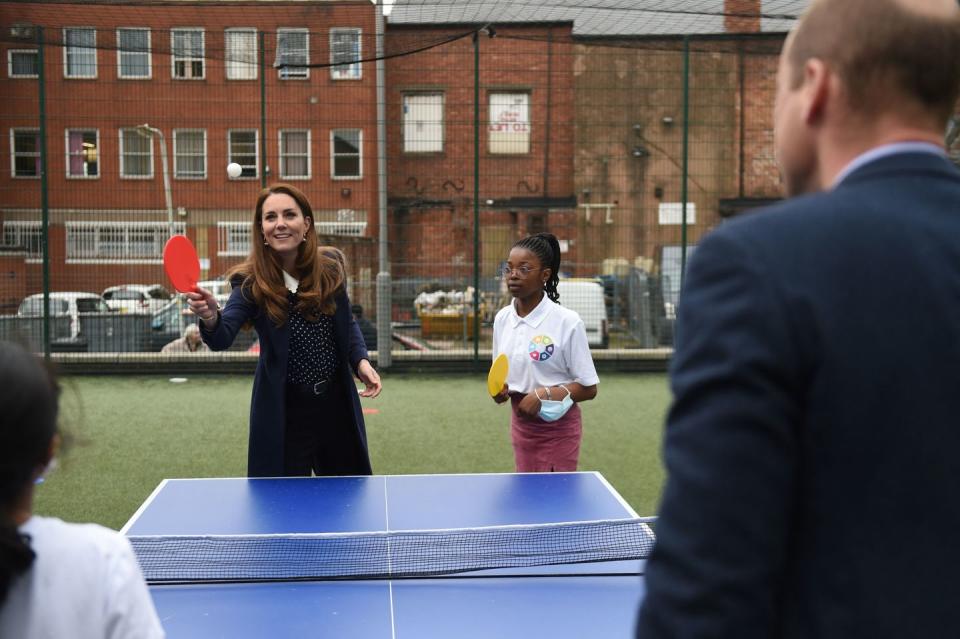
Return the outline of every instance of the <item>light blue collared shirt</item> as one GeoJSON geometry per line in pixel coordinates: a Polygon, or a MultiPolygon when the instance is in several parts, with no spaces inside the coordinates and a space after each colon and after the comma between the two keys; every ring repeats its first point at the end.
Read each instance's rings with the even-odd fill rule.
{"type": "Polygon", "coordinates": [[[944,157],[948,157],[944,149],[936,144],[925,142],[899,142],[884,145],[871,149],[857,157],[845,166],[836,177],[831,188],[835,188],[854,171],[870,163],[882,158],[902,153],[928,153],[944,157]]]}

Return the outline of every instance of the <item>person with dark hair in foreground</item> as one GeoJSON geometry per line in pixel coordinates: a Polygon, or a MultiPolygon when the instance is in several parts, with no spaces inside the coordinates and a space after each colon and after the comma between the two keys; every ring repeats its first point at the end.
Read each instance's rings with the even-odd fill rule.
{"type": "Polygon", "coordinates": [[[674,398],[666,426],[664,449],[667,478],[656,527],[657,544],[649,560],[637,631],[640,639],[956,637],[960,629],[955,569],[960,565],[960,500],[960,391],[960,173],[948,160],[943,144],[945,125],[960,95],[960,8],[955,0],[815,0],[785,41],[780,61],[774,117],[776,148],[790,201],[725,224],[702,240],[690,263],[680,300],[671,381],[674,398]]]}
{"type": "Polygon", "coordinates": [[[55,380],[36,357],[19,346],[0,341],[0,637],[21,639],[69,637],[73,639],[151,639],[165,636],[129,541],[119,533],[94,524],[74,524],[32,514],[34,488],[53,458],[59,444],[57,425],[59,389],[55,380]]]}
{"type": "Polygon", "coordinates": [[[557,289],[561,256],[559,242],[551,233],[540,233],[520,239],[512,248],[502,273],[513,299],[510,305],[500,310],[494,319],[492,353],[494,359],[505,353],[509,362],[509,374],[502,390],[494,399],[498,404],[511,400],[511,434],[517,472],[576,471],[578,462],[582,432],[581,412],[577,403],[593,399],[597,393],[598,379],[590,353],[583,322],[575,312],[561,306],[557,289]]]}

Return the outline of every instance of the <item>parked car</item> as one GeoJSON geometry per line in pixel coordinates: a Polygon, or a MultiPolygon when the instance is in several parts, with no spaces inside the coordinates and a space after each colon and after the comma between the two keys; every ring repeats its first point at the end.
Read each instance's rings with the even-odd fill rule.
{"type": "MultiPolygon", "coordinates": [[[[76,339],[80,333],[79,313],[96,313],[111,312],[102,296],[95,293],[83,292],[49,292],[49,316],[70,316],[70,339],[76,339]]],[[[43,294],[39,293],[27,297],[21,303],[16,314],[21,317],[39,317],[43,315],[43,294]]]]}
{"type": "Polygon", "coordinates": [[[570,278],[559,281],[557,289],[560,296],[560,304],[565,307],[576,312],[584,322],[589,346],[596,348],[607,348],[609,344],[608,319],[603,287],[600,281],[593,279],[570,278]]]}
{"type": "Polygon", "coordinates": [[[169,303],[173,297],[171,293],[160,284],[146,285],[132,284],[109,287],[103,291],[103,297],[110,309],[121,312],[145,312],[152,313],[158,311],[169,303]]]}

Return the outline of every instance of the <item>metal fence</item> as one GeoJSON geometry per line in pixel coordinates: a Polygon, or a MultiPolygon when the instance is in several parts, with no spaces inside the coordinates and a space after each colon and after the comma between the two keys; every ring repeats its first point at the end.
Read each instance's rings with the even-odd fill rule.
{"type": "MultiPolygon", "coordinates": [[[[578,19],[491,21],[464,13],[429,20],[406,14],[381,20],[378,6],[362,3],[245,3],[241,11],[209,4],[134,3],[93,5],[2,3],[6,72],[0,81],[7,103],[0,117],[9,152],[0,174],[0,330],[52,351],[153,352],[178,337],[189,317],[176,298],[147,290],[156,283],[169,289],[161,264],[161,247],[171,233],[187,234],[198,248],[205,282],[217,280],[248,253],[254,200],[262,187],[281,180],[296,185],[310,196],[321,242],[342,248],[347,257],[350,296],[364,319],[365,336],[383,364],[412,351],[438,358],[486,358],[494,314],[511,300],[499,273],[515,240],[545,230],[561,240],[561,278],[574,281],[560,301],[581,313],[595,349],[637,352],[669,346],[684,265],[702,235],[728,218],[779,197],[779,179],[772,148],[772,101],[781,33],[723,33],[689,34],[679,11],[672,31],[637,19],[632,31],[579,28],[578,19]],[[105,301],[107,308],[76,312],[73,293],[101,294],[118,285],[129,289],[105,301]],[[43,331],[44,306],[25,301],[45,291],[67,302],[43,331]],[[230,161],[243,167],[236,179],[225,173],[230,161]]],[[[256,337],[239,338],[233,348],[246,351],[256,337]]]]}

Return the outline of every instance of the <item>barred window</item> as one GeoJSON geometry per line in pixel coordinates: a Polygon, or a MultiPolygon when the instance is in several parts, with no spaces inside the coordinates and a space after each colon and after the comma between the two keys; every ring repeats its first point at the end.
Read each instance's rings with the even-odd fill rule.
{"type": "Polygon", "coordinates": [[[97,78],[97,69],[96,30],[92,28],[82,27],[63,28],[64,48],[64,73],[66,78],[97,78]]]}
{"type": "Polygon", "coordinates": [[[331,29],[330,34],[330,61],[332,65],[331,70],[331,78],[336,79],[361,79],[361,29],[331,29]]]}
{"type": "Polygon", "coordinates": [[[174,163],[174,176],[183,179],[205,179],[207,175],[206,162],[206,131],[201,129],[194,130],[186,129],[175,129],[173,133],[174,163]]]}
{"type": "Polygon", "coordinates": [[[280,130],[280,174],[282,178],[308,179],[311,175],[310,158],[310,130],[280,130]]]}
{"type": "Polygon", "coordinates": [[[171,29],[172,75],[174,79],[203,79],[205,75],[205,46],[203,29],[171,29]]]}
{"type": "Polygon", "coordinates": [[[225,34],[226,56],[226,78],[233,80],[249,80],[258,78],[257,55],[257,34],[255,29],[226,29],[225,34]]]}
{"type": "MultiPolygon", "coordinates": [[[[116,262],[161,263],[163,246],[169,237],[170,231],[168,223],[164,222],[66,222],[66,262],[116,262]]],[[[175,233],[185,233],[185,225],[182,223],[175,223],[175,233]]]]}
{"type": "Polygon", "coordinates": [[[147,28],[118,28],[117,35],[118,77],[126,79],[148,79],[152,76],[151,55],[151,31],[147,28]]]}

